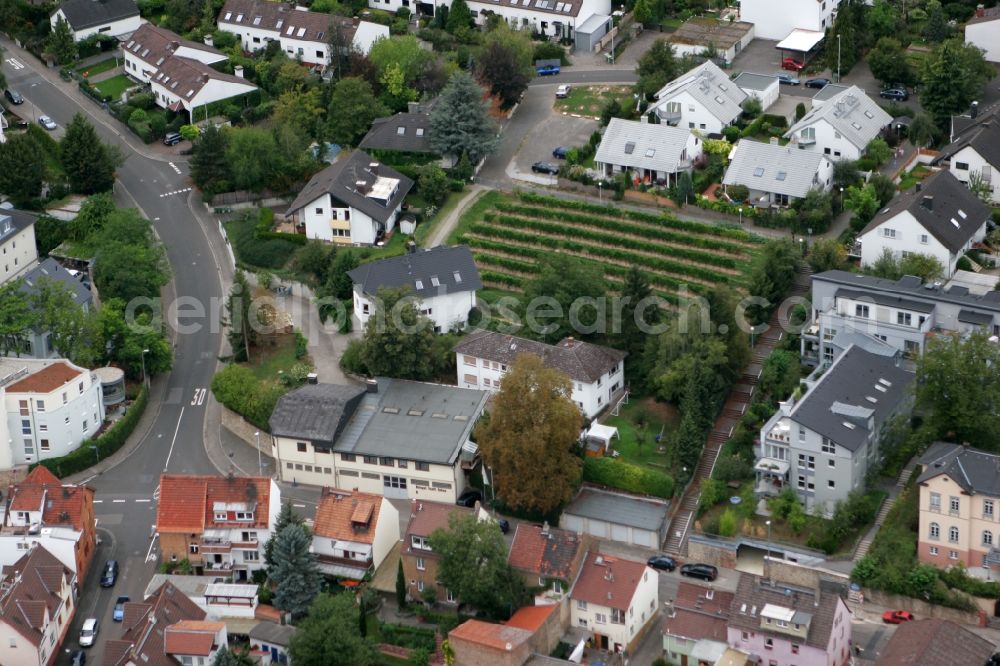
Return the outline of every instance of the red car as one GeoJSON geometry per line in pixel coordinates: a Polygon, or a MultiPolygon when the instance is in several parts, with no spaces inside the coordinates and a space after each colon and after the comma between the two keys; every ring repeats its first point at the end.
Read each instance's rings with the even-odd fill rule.
{"type": "Polygon", "coordinates": [[[900,624],[904,622],[912,621],[914,619],[913,615],[909,611],[901,610],[894,611],[886,611],[882,617],[884,623],[893,624],[900,624]]]}
{"type": "Polygon", "coordinates": [[[801,70],[805,67],[805,63],[796,61],[792,56],[783,58],[781,63],[782,69],[789,70],[797,72],[801,70]]]}

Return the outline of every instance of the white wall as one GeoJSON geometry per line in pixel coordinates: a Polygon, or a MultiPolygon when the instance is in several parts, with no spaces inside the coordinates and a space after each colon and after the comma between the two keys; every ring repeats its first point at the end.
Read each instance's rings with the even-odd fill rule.
{"type": "Polygon", "coordinates": [[[614,651],[618,643],[623,649],[634,639],[642,628],[655,614],[658,603],[658,573],[646,566],[641,580],[629,605],[624,624],[617,624],[610,621],[612,614],[612,608],[588,602],[586,609],[581,609],[578,602],[571,598],[569,602],[571,611],[571,627],[586,629],[590,634],[597,633],[608,637],[610,650],[614,651]],[[596,615],[604,615],[605,622],[598,622],[596,615]],[[581,620],[586,620],[586,625],[581,624],[581,620]]]}
{"type": "Polygon", "coordinates": [[[240,40],[242,49],[246,52],[254,52],[260,49],[266,48],[268,40],[277,38],[278,34],[277,31],[268,30],[250,25],[228,23],[220,19],[218,22],[218,29],[238,36],[240,40]]]}
{"type": "Polygon", "coordinates": [[[742,0],[741,5],[740,19],[754,24],[756,37],[773,40],[783,40],[794,28],[817,31],[823,31],[832,25],[832,13],[839,3],[839,0],[742,0]]]}
{"type": "MultiPolygon", "coordinates": [[[[433,296],[429,298],[421,298],[417,308],[421,313],[432,321],[436,332],[446,332],[458,328],[464,328],[468,321],[469,312],[476,304],[476,292],[471,290],[433,296]]],[[[375,312],[375,308],[370,297],[361,292],[360,285],[354,285],[354,316],[358,318],[361,328],[365,326],[369,318],[375,312]]]]}
{"type": "MultiPolygon", "coordinates": [[[[950,172],[960,181],[967,184],[972,173],[984,174],[984,168],[990,177],[991,191],[991,200],[994,205],[1000,205],[1000,189],[995,182],[1000,178],[1000,173],[995,165],[990,165],[972,146],[966,146],[953,155],[950,161],[950,172]],[[966,165],[966,170],[958,167],[959,163],[966,165]]],[[[1000,21],[997,21],[998,27],[1000,27],[1000,21]]]]}
{"type": "Polygon", "coordinates": [[[913,253],[928,254],[938,259],[946,271],[945,278],[950,278],[956,270],[958,259],[976,242],[982,240],[986,233],[985,224],[973,234],[962,250],[954,254],[921,226],[916,219],[906,210],[873,228],[858,239],[862,241],[862,265],[873,264],[887,247],[899,258],[905,253],[913,253]],[[895,233],[889,236],[884,235],[887,229],[895,233]]]}
{"type": "Polygon", "coordinates": [[[681,103],[681,120],[677,123],[677,127],[693,129],[709,133],[721,133],[723,129],[737,119],[738,115],[727,122],[722,122],[714,115],[697,99],[686,90],[677,94],[663,97],[656,102],[656,107],[662,107],[666,102],[675,101],[681,103]]]}
{"type": "Polygon", "coordinates": [[[970,24],[965,27],[965,34],[966,44],[971,43],[986,51],[985,56],[986,60],[992,62],[1000,62],[1000,18],[985,22],[970,24]]]}
{"type": "MultiPolygon", "coordinates": [[[[0,246],[0,284],[4,284],[26,270],[34,266],[37,261],[37,250],[35,240],[34,225],[32,224],[6,239],[0,246]]],[[[0,210],[1,217],[4,211],[0,210]]]]}
{"type": "MultiPolygon", "coordinates": [[[[95,26],[77,31],[73,31],[75,41],[79,42],[95,34],[99,34],[111,37],[115,37],[133,32],[139,28],[142,22],[138,11],[135,16],[125,18],[105,24],[95,26]]],[[[54,30],[58,18],[62,17],[65,21],[65,15],[62,9],[58,9],[50,18],[50,24],[54,30]]]]}
{"type": "Polygon", "coordinates": [[[200,107],[207,104],[245,94],[254,91],[257,87],[249,82],[239,83],[217,79],[210,79],[196,95],[189,100],[184,100],[185,107],[189,109],[200,107]]]}
{"type": "MultiPolygon", "coordinates": [[[[832,161],[847,160],[856,160],[861,158],[866,146],[858,147],[849,141],[824,119],[820,119],[809,126],[815,128],[815,144],[796,144],[799,149],[822,153],[828,156],[832,161]]],[[[796,130],[796,137],[801,136],[801,128],[796,130]]]]}
{"type": "MultiPolygon", "coordinates": [[[[334,202],[329,194],[324,194],[302,208],[296,215],[300,221],[304,223],[307,237],[340,244],[374,245],[378,233],[379,223],[363,212],[355,208],[346,208],[338,201],[334,202]],[[349,227],[349,236],[335,235],[333,228],[342,229],[349,227]],[[346,211],[350,212],[349,226],[344,219],[346,211]],[[337,220],[331,217],[336,210],[337,220]],[[322,210],[321,214],[316,212],[317,208],[322,210]]],[[[393,230],[402,207],[397,207],[390,216],[385,226],[386,233],[393,230]]]]}
{"type": "Polygon", "coordinates": [[[44,547],[65,566],[76,574],[76,564],[75,547],[82,533],[64,528],[44,528],[42,533],[35,535],[24,535],[4,534],[0,535],[0,567],[14,564],[19,559],[28,552],[30,545],[34,543],[44,547]],[[76,538],[71,537],[76,534],[76,538]]]}
{"type": "Polygon", "coordinates": [[[390,37],[389,27],[384,25],[365,21],[360,21],[353,40],[353,47],[357,50],[366,55],[369,53],[374,43],[380,39],[386,39],[390,37]]]}
{"type": "Polygon", "coordinates": [[[753,97],[761,101],[763,110],[766,111],[778,100],[780,92],[780,86],[776,78],[774,82],[762,91],[749,88],[741,88],[748,96],[753,97]]]}

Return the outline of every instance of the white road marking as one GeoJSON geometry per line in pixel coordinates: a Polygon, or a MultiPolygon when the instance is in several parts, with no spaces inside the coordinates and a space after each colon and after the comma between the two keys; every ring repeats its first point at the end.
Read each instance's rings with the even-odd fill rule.
{"type": "Polygon", "coordinates": [[[204,402],[207,392],[207,388],[196,388],[194,394],[190,404],[192,406],[201,406],[204,402]]]}
{"type": "Polygon", "coordinates": [[[93,502],[95,504],[101,503],[104,501],[102,500],[94,499],[93,502]]]}
{"type": "Polygon", "coordinates": [[[156,542],[159,533],[154,533],[151,539],[150,545],[146,555],[145,562],[149,562],[156,559],[156,555],[153,554],[153,548],[156,542]]]}
{"type": "Polygon", "coordinates": [[[14,58],[9,58],[5,60],[16,70],[22,69],[26,66],[14,58]]]}
{"type": "Polygon", "coordinates": [[[175,429],[175,431],[171,442],[166,461],[164,468],[165,472],[169,467],[169,463],[179,430],[179,428],[184,412],[185,407],[182,407],[175,429]]]}
{"type": "Polygon", "coordinates": [[[140,503],[148,503],[152,501],[149,499],[136,499],[135,502],[140,503]]]}
{"type": "Polygon", "coordinates": [[[168,164],[177,174],[181,174],[181,172],[180,168],[176,166],[173,162],[168,162],[168,164]]]}
{"type": "Polygon", "coordinates": [[[112,502],[115,503],[124,503],[128,500],[124,499],[113,499],[112,502]]]}
{"type": "Polygon", "coordinates": [[[160,198],[181,194],[191,191],[192,188],[188,187],[189,188],[185,188],[165,193],[159,195],[160,198]]]}
{"type": "Polygon", "coordinates": [[[295,503],[294,502],[292,506],[295,508],[305,508],[305,504],[295,503]]]}

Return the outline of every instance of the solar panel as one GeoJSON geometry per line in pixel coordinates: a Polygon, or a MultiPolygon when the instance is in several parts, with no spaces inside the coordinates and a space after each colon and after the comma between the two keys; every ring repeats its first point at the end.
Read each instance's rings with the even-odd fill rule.
{"type": "Polygon", "coordinates": [[[630,141],[625,144],[625,147],[624,152],[629,155],[633,154],[635,147],[635,143],[630,141]]]}

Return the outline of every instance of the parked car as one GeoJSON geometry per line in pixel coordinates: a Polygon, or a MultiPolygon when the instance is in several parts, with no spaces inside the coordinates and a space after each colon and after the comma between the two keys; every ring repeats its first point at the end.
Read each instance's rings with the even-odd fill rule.
{"type": "Polygon", "coordinates": [[[559,159],[565,159],[568,151],[568,148],[564,146],[560,146],[552,150],[552,157],[559,159]]]}
{"type": "Polygon", "coordinates": [[[108,560],[105,565],[101,576],[100,583],[101,587],[113,587],[116,581],[119,571],[119,566],[117,560],[108,560]]]}
{"type": "Polygon", "coordinates": [[[163,139],[163,143],[168,146],[172,146],[178,143],[184,139],[178,132],[168,132],[163,139]]]}
{"type": "Polygon", "coordinates": [[[821,89],[832,83],[831,80],[826,78],[814,78],[806,81],[805,86],[809,88],[817,88],[821,89]]]}
{"type": "Polygon", "coordinates": [[[680,569],[681,575],[694,578],[699,578],[708,581],[714,581],[718,575],[718,569],[714,566],[706,564],[697,563],[693,564],[685,564],[680,569]]]}
{"type": "Polygon", "coordinates": [[[797,61],[792,57],[784,57],[781,63],[782,69],[793,71],[800,71],[805,67],[805,63],[797,61]]]}
{"type": "Polygon", "coordinates": [[[896,88],[891,88],[883,90],[879,93],[881,98],[889,99],[895,101],[906,101],[909,96],[908,92],[904,89],[896,88]]]}
{"type": "Polygon", "coordinates": [[[71,666],[84,666],[86,662],[86,653],[82,650],[76,650],[71,656],[71,660],[70,662],[71,666]]]}
{"type": "Polygon", "coordinates": [[[800,79],[794,75],[783,72],[776,74],[780,84],[793,85],[800,85],[800,79]]]}
{"type": "Polygon", "coordinates": [[[95,643],[96,637],[99,631],[99,623],[97,619],[93,618],[87,618],[84,622],[80,632],[79,643],[80,647],[91,647],[95,643]]]}
{"type": "Polygon", "coordinates": [[[893,624],[899,624],[914,620],[913,614],[908,611],[902,610],[897,610],[893,611],[884,611],[882,618],[884,623],[893,624]]]}
{"type": "Polygon", "coordinates": [[[656,555],[651,557],[647,561],[647,565],[655,569],[671,572],[676,568],[676,561],[672,558],[666,555],[656,555]]]}
{"type": "Polygon", "coordinates": [[[548,162],[541,161],[533,164],[531,168],[534,173],[542,173],[552,175],[557,175],[560,169],[558,165],[548,162]]]}
{"type": "Polygon", "coordinates": [[[474,507],[477,501],[478,502],[482,503],[483,499],[483,492],[477,489],[471,488],[464,491],[458,498],[456,502],[457,505],[465,507],[474,507]]]}
{"type": "Polygon", "coordinates": [[[503,534],[508,534],[510,530],[510,524],[508,520],[504,518],[499,518],[499,516],[496,520],[503,534]]]}
{"type": "Polygon", "coordinates": [[[560,73],[560,66],[555,64],[551,65],[547,65],[537,66],[536,71],[537,75],[542,76],[551,75],[555,75],[560,73]]]}
{"type": "Polygon", "coordinates": [[[555,93],[556,98],[567,98],[572,90],[571,86],[567,84],[563,84],[558,87],[555,93]]]}
{"type": "Polygon", "coordinates": [[[50,117],[43,115],[38,118],[38,123],[44,128],[50,131],[55,130],[58,126],[50,117]]]}
{"type": "Polygon", "coordinates": [[[116,601],[113,611],[113,621],[119,622],[123,621],[124,613],[124,604],[130,601],[130,596],[119,596],[116,601]]]}
{"type": "Polygon", "coordinates": [[[10,89],[5,89],[4,95],[11,104],[18,105],[22,104],[24,101],[23,97],[17,92],[10,89]]]}

